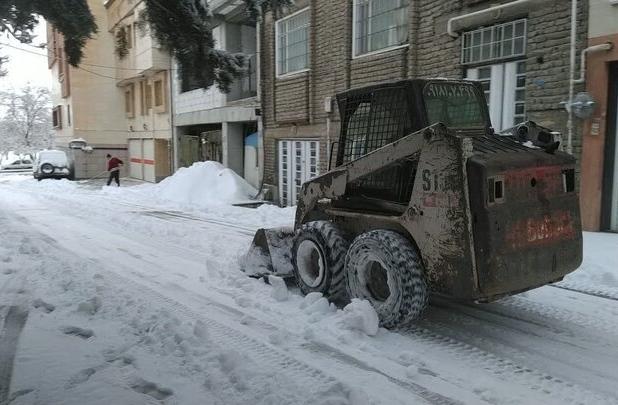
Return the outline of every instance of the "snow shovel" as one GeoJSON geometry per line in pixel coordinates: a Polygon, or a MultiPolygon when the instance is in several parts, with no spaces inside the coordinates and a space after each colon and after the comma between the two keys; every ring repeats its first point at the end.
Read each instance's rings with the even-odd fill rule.
{"type": "Polygon", "coordinates": [[[103,175],[108,173],[108,171],[103,171],[93,177],[90,178],[85,180],[79,181],[82,182],[89,182],[93,180],[97,179],[103,176],[103,175]]]}
{"type": "Polygon", "coordinates": [[[254,237],[248,252],[241,260],[240,266],[242,271],[253,277],[259,278],[263,276],[273,274],[282,277],[292,277],[292,257],[291,253],[293,240],[295,234],[293,227],[279,227],[281,228],[258,229],[254,237]]]}

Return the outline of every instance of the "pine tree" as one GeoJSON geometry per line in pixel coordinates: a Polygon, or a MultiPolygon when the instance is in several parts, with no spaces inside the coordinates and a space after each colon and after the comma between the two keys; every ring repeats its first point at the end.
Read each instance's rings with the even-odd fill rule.
{"type": "Polygon", "coordinates": [[[83,48],[87,40],[98,30],[86,0],[0,0],[0,32],[9,34],[24,43],[31,43],[33,39],[32,32],[41,16],[63,33],[65,40],[65,49],[68,61],[72,66],[77,66],[83,55],[83,48]]]}
{"type": "MultiPolygon", "coordinates": [[[[206,89],[214,84],[223,91],[228,91],[232,82],[243,75],[245,71],[245,56],[216,49],[212,32],[212,18],[206,0],[143,0],[146,7],[141,19],[148,24],[157,40],[178,60],[180,75],[193,78],[193,82],[206,89]]],[[[29,43],[33,41],[32,31],[41,17],[45,19],[64,35],[68,62],[74,66],[78,66],[83,55],[83,48],[87,40],[97,32],[97,27],[86,0],[0,0],[0,33],[8,33],[24,43],[29,43]]],[[[292,0],[244,0],[251,16],[257,18],[261,12],[276,9],[291,4],[292,0]]]]}

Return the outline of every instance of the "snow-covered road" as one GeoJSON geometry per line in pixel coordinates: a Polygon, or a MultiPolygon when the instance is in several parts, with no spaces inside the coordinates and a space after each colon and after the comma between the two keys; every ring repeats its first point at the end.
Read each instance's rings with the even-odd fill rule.
{"type": "Polygon", "coordinates": [[[358,313],[338,310],[316,295],[304,298],[291,288],[289,292],[243,276],[238,269],[238,259],[246,250],[256,227],[286,224],[293,218],[293,210],[264,207],[257,210],[227,206],[215,206],[194,211],[158,200],[151,186],[107,188],[64,181],[36,182],[21,176],[0,176],[0,404],[304,404],[569,404],[618,404],[618,235],[585,234],[585,265],[559,285],[546,287],[491,304],[473,305],[434,299],[424,319],[411,330],[392,332],[381,329],[375,337],[360,332],[358,313]]]}

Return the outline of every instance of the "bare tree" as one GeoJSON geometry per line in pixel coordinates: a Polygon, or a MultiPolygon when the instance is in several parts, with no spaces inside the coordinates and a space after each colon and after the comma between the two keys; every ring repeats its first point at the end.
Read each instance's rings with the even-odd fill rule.
{"type": "Polygon", "coordinates": [[[0,92],[0,103],[4,108],[5,112],[4,117],[0,119],[0,150],[13,150],[17,152],[31,152],[37,149],[51,147],[53,142],[53,132],[51,122],[51,106],[49,89],[27,86],[18,91],[10,91],[0,92]]]}

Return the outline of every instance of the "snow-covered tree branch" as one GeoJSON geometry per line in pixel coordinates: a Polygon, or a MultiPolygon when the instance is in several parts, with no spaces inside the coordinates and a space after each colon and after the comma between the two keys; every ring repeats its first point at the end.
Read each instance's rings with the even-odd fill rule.
{"type": "Polygon", "coordinates": [[[18,91],[6,91],[0,93],[0,103],[5,114],[0,120],[0,150],[22,152],[30,152],[52,146],[53,140],[53,131],[51,125],[51,103],[48,89],[27,86],[18,91]]]}

